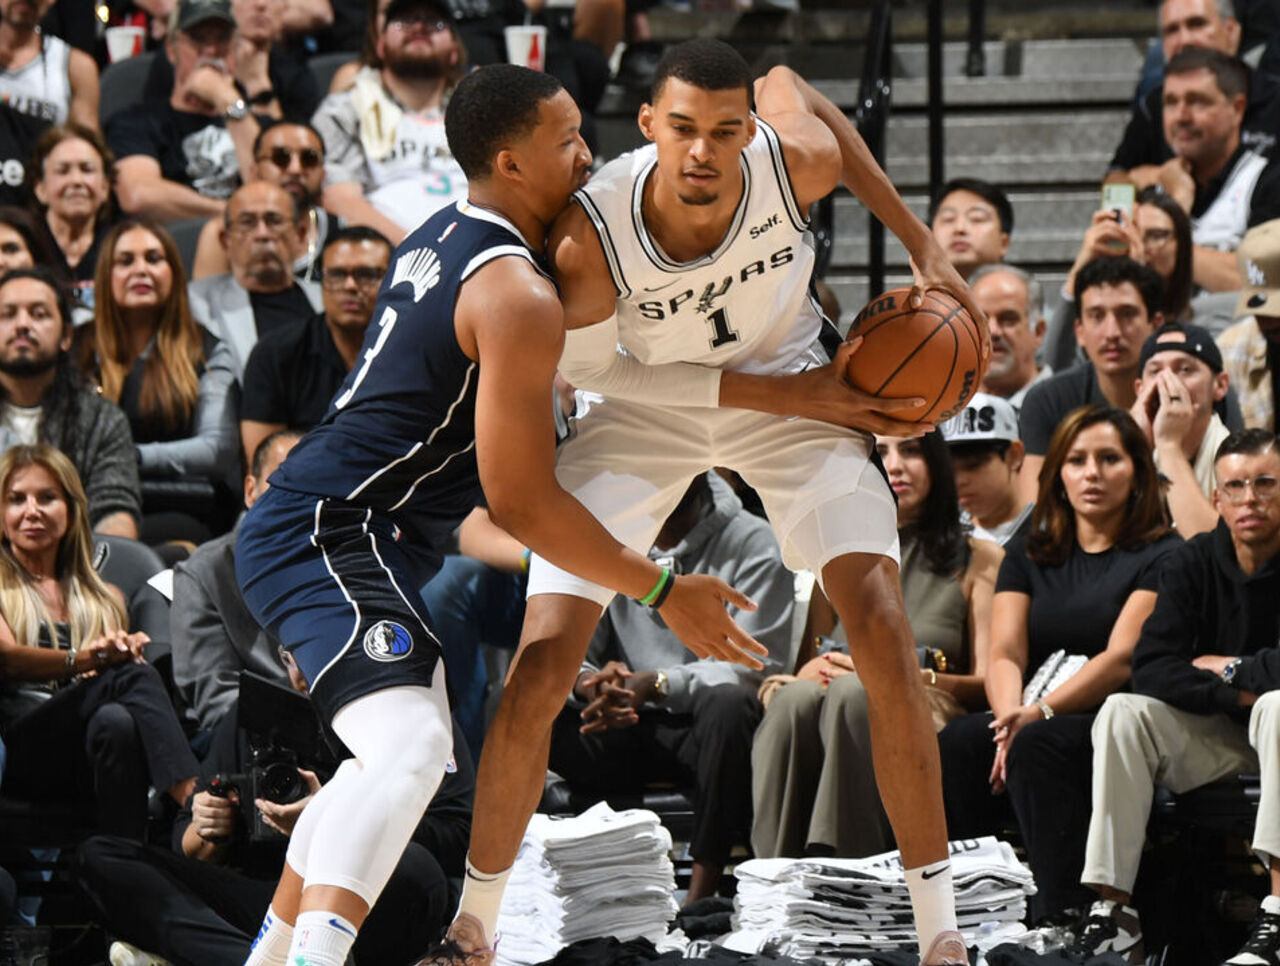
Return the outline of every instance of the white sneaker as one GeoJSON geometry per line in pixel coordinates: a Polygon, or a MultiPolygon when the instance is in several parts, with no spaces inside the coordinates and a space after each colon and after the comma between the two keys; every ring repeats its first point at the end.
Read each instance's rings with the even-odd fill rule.
{"type": "Polygon", "coordinates": [[[109,961],[112,966],[173,966],[168,961],[154,954],[146,952],[126,942],[120,941],[114,941],[109,950],[109,961]]]}

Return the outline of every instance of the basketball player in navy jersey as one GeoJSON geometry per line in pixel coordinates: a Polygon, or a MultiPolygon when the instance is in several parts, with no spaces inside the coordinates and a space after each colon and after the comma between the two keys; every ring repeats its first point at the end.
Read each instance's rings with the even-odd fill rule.
{"type": "MultiPolygon", "coordinates": [[[[551,385],[563,342],[563,313],[553,284],[538,265],[547,227],[585,178],[591,158],[579,133],[580,114],[569,96],[551,76],[504,64],[478,70],[459,84],[445,113],[448,142],[470,181],[469,200],[435,214],[400,245],[384,280],[360,360],[339,390],[323,422],[299,442],[241,525],[235,563],[245,598],[258,620],[280,637],[306,676],[318,711],[353,754],[307,808],[290,839],[285,868],[248,964],[340,966],[450,762],[450,717],[439,644],[417,590],[437,570],[445,538],[477,503],[482,481],[490,512],[501,526],[558,565],[641,599],[663,578],[658,566],[614,540],[555,480],[551,385]]],[[[716,578],[685,575],[652,603],[693,651],[755,666],[765,650],[734,624],[724,606],[752,607],[749,601],[716,578]]]]}
{"type": "MultiPolygon", "coordinates": [[[[985,334],[982,315],[927,228],[907,208],[844,114],[788,69],[778,67],[754,85],[743,58],[720,41],[693,40],[669,49],[656,72],[651,101],[639,111],[640,130],[655,145],[616,159],[596,174],[554,226],[548,243],[569,329],[560,369],[572,384],[604,395],[590,400],[558,455],[557,476],[614,534],[638,552],[646,550],[693,476],[717,464],[737,470],[760,494],[789,566],[814,571],[842,619],[859,673],[869,693],[878,783],[902,853],[925,964],[969,962],[956,924],[936,743],[900,593],[895,503],[867,432],[916,436],[926,428],[894,421],[892,411],[924,400],[876,401],[852,390],[842,377],[854,345],[840,346],[809,293],[814,253],[803,241],[808,207],[843,182],[897,234],[913,257],[916,303],[926,288],[945,288],[964,302],[985,334]]],[[[550,726],[563,705],[610,590],[535,556],[520,650],[481,757],[468,868],[459,914],[449,934],[475,966],[492,945],[502,888],[542,785],[550,726]]],[[[611,690],[614,701],[662,703],[664,693],[634,695],[621,681],[611,690]]]]}

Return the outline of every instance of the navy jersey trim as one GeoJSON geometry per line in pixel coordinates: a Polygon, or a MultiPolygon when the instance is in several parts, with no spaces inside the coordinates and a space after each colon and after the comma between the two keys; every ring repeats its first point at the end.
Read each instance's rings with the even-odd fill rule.
{"type": "Polygon", "coordinates": [[[804,232],[809,228],[809,220],[801,210],[795,197],[794,190],[786,163],[785,156],[779,137],[769,124],[757,117],[757,127],[763,131],[769,150],[775,176],[778,182],[788,215],[797,231],[804,232]]]}
{"type": "Polygon", "coordinates": [[[637,177],[633,188],[632,205],[632,223],[634,232],[641,248],[654,266],[667,273],[681,273],[714,262],[724,254],[736,240],[744,223],[749,204],[752,182],[751,169],[744,152],[738,156],[743,179],[743,190],[732,221],[724,237],[713,251],[687,262],[675,262],[667,257],[652,238],[644,222],[643,213],[643,197],[645,184],[656,168],[657,162],[656,156],[637,177]]]}
{"type": "Polygon", "coordinates": [[[624,299],[632,296],[632,290],[626,281],[621,262],[607,223],[593,199],[583,189],[574,193],[573,199],[579,203],[588,217],[598,237],[616,288],[624,299]]]}

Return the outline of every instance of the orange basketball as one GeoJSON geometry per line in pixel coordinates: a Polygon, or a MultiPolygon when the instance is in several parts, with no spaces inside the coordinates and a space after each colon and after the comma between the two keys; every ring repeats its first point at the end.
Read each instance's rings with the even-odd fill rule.
{"type": "Polygon", "coordinates": [[[872,300],[857,316],[849,329],[848,340],[860,336],[865,340],[852,357],[846,373],[851,384],[867,393],[886,398],[923,397],[926,401],[922,407],[893,411],[890,415],[902,421],[939,423],[960,411],[979,386],[981,345],[979,331],[970,314],[958,300],[942,290],[928,290],[919,309],[909,307],[910,288],[902,287],[885,293],[872,300]]]}

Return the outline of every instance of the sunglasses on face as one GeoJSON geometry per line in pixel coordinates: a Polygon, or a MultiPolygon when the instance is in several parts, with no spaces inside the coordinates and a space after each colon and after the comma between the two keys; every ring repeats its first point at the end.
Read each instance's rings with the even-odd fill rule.
{"type": "Polygon", "coordinates": [[[293,157],[297,156],[301,167],[308,170],[316,167],[322,163],[322,158],[320,152],[313,148],[305,148],[297,150],[293,150],[283,147],[275,147],[258,160],[267,160],[279,168],[284,169],[288,167],[293,157]]]}

